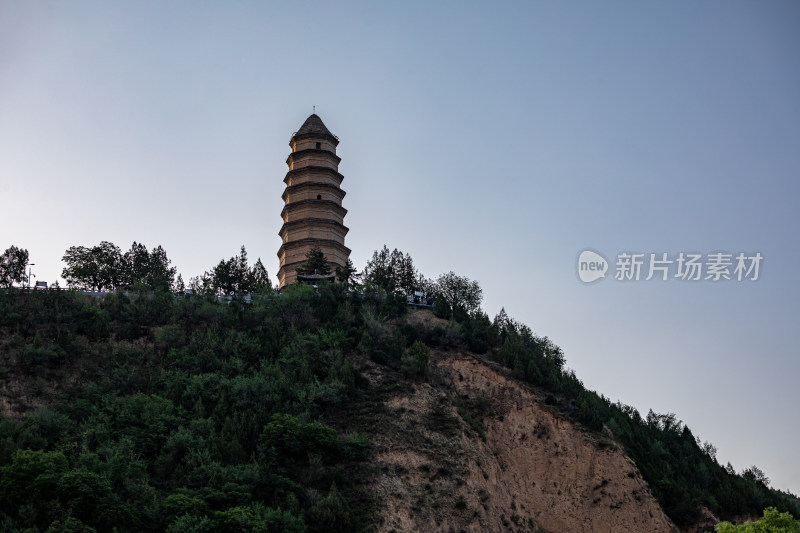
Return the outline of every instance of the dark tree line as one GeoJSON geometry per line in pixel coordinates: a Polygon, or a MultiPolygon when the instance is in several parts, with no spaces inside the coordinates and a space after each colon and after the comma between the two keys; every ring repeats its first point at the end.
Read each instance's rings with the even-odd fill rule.
{"type": "Polygon", "coordinates": [[[245,246],[242,246],[238,255],[225,260],[221,260],[216,266],[202,275],[191,279],[189,285],[190,289],[200,294],[215,295],[234,295],[269,291],[272,287],[267,271],[259,257],[252,267],[248,265],[248,258],[245,246]]]}
{"type": "Polygon", "coordinates": [[[382,249],[374,252],[372,257],[367,263],[362,274],[363,282],[390,293],[396,293],[406,295],[412,294],[416,291],[423,289],[426,284],[426,280],[417,270],[410,255],[395,248],[391,253],[385,244],[382,249]]]}
{"type": "Polygon", "coordinates": [[[165,251],[160,245],[149,251],[145,245],[134,241],[130,249],[124,253],[114,243],[103,241],[97,245],[92,247],[76,246],[70,247],[61,259],[67,264],[61,272],[69,287],[90,290],[148,289],[154,291],[164,292],[173,290],[177,269],[173,267],[165,251]]]}
{"type": "MultiPolygon", "coordinates": [[[[259,258],[254,265],[249,266],[246,248],[242,246],[238,255],[222,260],[215,266],[201,275],[191,278],[187,286],[167,256],[166,252],[160,245],[149,251],[144,244],[135,242],[125,254],[114,243],[103,241],[93,247],[73,246],[67,250],[62,259],[67,264],[61,273],[69,287],[91,290],[145,289],[159,292],[175,291],[182,293],[188,289],[198,294],[227,296],[272,290],[272,285],[265,267],[259,258]]],[[[319,247],[313,247],[306,255],[306,260],[297,270],[298,274],[327,276],[334,272],[336,281],[351,289],[360,286],[406,297],[420,291],[437,302],[437,315],[451,318],[456,314],[479,312],[483,292],[477,281],[472,281],[451,271],[433,280],[427,278],[416,268],[410,255],[395,248],[391,253],[385,244],[381,250],[376,250],[360,275],[348,258],[346,265],[333,268],[319,247]]],[[[27,252],[11,247],[4,257],[10,257],[0,267],[6,264],[27,264],[27,252]]],[[[21,269],[12,266],[1,271],[18,273],[21,269]]]]}
{"type": "MultiPolygon", "coordinates": [[[[420,292],[432,301],[436,301],[436,312],[440,317],[452,318],[457,315],[464,316],[479,312],[483,296],[482,290],[478,282],[450,271],[434,280],[427,278],[415,267],[412,257],[396,248],[391,251],[385,244],[381,250],[376,250],[362,272],[358,274],[349,258],[344,268],[337,266],[335,279],[349,288],[361,287],[368,291],[379,291],[389,295],[408,297],[420,292]]],[[[314,247],[307,253],[305,262],[297,269],[297,273],[303,275],[330,275],[332,268],[319,247],[314,247]]]]}
{"type": "Polygon", "coordinates": [[[385,244],[381,250],[376,250],[362,272],[361,277],[365,286],[376,288],[390,294],[396,294],[407,296],[420,292],[436,302],[436,314],[449,319],[458,316],[473,315],[479,311],[483,296],[482,290],[478,282],[456,274],[452,271],[441,275],[435,280],[428,279],[416,268],[410,255],[395,248],[391,253],[385,244]]]}
{"type": "MultiPolygon", "coordinates": [[[[172,266],[166,252],[160,245],[150,250],[142,243],[133,242],[131,249],[123,253],[117,245],[107,241],[103,241],[93,247],[73,246],[66,251],[62,259],[67,264],[61,273],[69,287],[90,290],[146,290],[158,292],[176,291],[182,294],[187,288],[181,275],[177,275],[177,268],[172,266]]],[[[214,267],[200,276],[191,279],[188,288],[200,294],[229,295],[268,291],[271,287],[268,272],[259,258],[254,265],[249,266],[246,248],[242,246],[239,254],[227,260],[223,259],[214,267]]]]}

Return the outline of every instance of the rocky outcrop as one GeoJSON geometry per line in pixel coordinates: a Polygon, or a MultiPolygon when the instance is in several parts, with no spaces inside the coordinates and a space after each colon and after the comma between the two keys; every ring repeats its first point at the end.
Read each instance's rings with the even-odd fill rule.
{"type": "MultiPolygon", "coordinates": [[[[671,532],[678,531],[664,514],[632,461],[611,438],[588,432],[544,404],[537,393],[505,374],[500,368],[466,354],[436,354],[432,357],[430,380],[416,384],[412,393],[403,392],[386,399],[376,448],[379,471],[372,488],[380,503],[379,531],[472,531],[613,532],[671,532]]],[[[380,371],[375,367],[362,369],[370,380],[381,381],[380,371]]]]}

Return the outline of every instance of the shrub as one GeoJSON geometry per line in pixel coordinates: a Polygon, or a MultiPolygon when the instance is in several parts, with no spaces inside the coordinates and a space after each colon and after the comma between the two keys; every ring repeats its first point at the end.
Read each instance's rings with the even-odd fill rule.
{"type": "Polygon", "coordinates": [[[73,517],[68,517],[62,521],[63,520],[57,520],[50,524],[49,528],[47,529],[45,533],[96,533],[95,529],[86,525],[79,520],[73,517]]]}
{"type": "Polygon", "coordinates": [[[434,304],[433,311],[436,317],[445,319],[449,319],[451,315],[451,309],[449,305],[446,300],[441,297],[436,297],[434,304]]]}
{"type": "Polygon", "coordinates": [[[109,316],[108,312],[92,304],[86,304],[80,311],[77,316],[77,332],[93,340],[100,340],[108,338],[110,333],[109,324],[109,316]]]}
{"type": "Polygon", "coordinates": [[[429,350],[426,345],[419,341],[415,341],[409,349],[405,351],[401,358],[400,366],[402,371],[409,375],[427,375],[429,358],[429,350]]]}
{"type": "Polygon", "coordinates": [[[465,499],[463,495],[459,495],[459,496],[455,504],[455,508],[461,510],[463,510],[467,508],[467,504],[465,499]]]}
{"type": "Polygon", "coordinates": [[[352,512],[346,500],[340,494],[335,483],[333,483],[327,495],[318,502],[309,512],[309,517],[314,531],[335,532],[348,532],[354,530],[354,525],[352,516],[352,512]]]}

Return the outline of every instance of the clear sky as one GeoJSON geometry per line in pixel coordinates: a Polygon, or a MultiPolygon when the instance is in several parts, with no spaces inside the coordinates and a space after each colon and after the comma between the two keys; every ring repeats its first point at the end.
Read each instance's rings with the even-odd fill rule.
{"type": "Polygon", "coordinates": [[[65,249],[110,240],[125,250],[134,240],[164,247],[186,281],[246,246],[252,261],[260,256],[275,279],[287,142],[316,105],[317,113],[338,138],[352,259],[359,270],[382,244],[410,253],[419,269],[431,278],[451,269],[482,283],[485,309],[492,318],[501,308],[564,348],[568,363],[588,387],[641,411],[673,412],[738,471],[757,464],[777,487],[800,494],[799,288],[800,101],[800,5],[796,2],[360,2],[73,2],[0,0],[0,249],[13,244],[29,249],[37,280],[56,281],[65,249]],[[621,253],[762,253],[758,281],[614,281],[614,262],[621,253]],[[612,262],[607,278],[586,286],[577,277],[577,256],[590,247],[612,262]]]}

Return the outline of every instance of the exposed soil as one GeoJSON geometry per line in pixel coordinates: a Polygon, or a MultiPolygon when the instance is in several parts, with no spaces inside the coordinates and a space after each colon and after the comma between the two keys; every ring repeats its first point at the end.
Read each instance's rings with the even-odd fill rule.
{"type": "MultiPolygon", "coordinates": [[[[374,433],[377,471],[370,488],[379,503],[378,531],[457,531],[478,532],[501,531],[584,532],[674,532],[678,530],[664,514],[634,464],[611,438],[591,433],[546,406],[534,391],[504,374],[501,369],[471,355],[454,353],[432,354],[429,380],[416,382],[411,389],[398,386],[396,394],[385,394],[381,409],[373,413],[368,423],[380,425],[374,433]]],[[[391,391],[391,373],[369,361],[362,361],[361,372],[374,385],[391,391]]]]}

